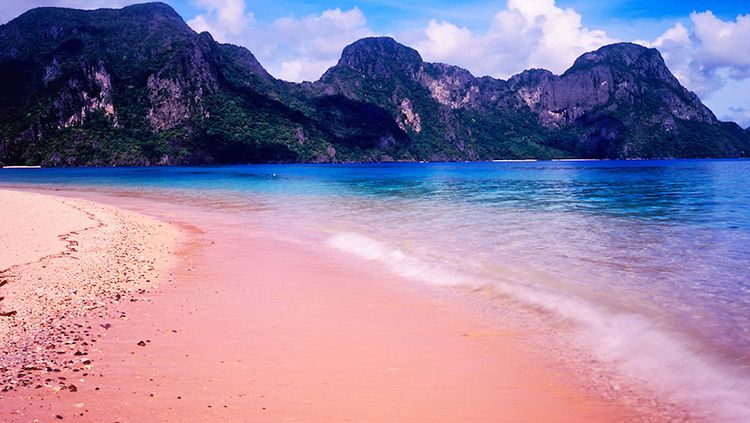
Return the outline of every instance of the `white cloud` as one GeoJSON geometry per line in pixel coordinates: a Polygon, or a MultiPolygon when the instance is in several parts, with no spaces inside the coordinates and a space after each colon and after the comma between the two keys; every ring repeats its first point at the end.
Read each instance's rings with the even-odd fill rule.
{"type": "MultiPolygon", "coordinates": [[[[193,6],[201,12],[187,22],[197,32],[208,31],[218,41],[245,46],[253,52],[268,71],[279,78],[295,81],[318,79],[326,69],[336,63],[344,47],[362,37],[373,35],[373,31],[368,28],[365,16],[357,6],[347,10],[337,8],[325,10],[318,14],[301,17],[288,16],[271,22],[258,22],[244,0],[191,0],[193,6]]],[[[142,0],[0,0],[0,23],[7,22],[29,9],[44,6],[67,7],[83,9],[92,9],[104,7],[117,8],[145,1],[142,0]]]]}
{"type": "Polygon", "coordinates": [[[748,114],[750,100],[747,88],[750,87],[750,23],[750,15],[741,15],[732,20],[725,21],[718,18],[710,11],[694,12],[690,15],[687,24],[679,23],[667,30],[653,42],[643,42],[660,50],[668,66],[684,86],[696,92],[721,119],[733,120],[745,126],[750,125],[750,118],[748,114]]]}
{"type": "Polygon", "coordinates": [[[308,16],[300,19],[289,17],[278,19],[272,25],[272,29],[285,36],[288,43],[296,45],[301,52],[321,58],[340,54],[343,47],[350,42],[371,34],[371,30],[367,29],[365,15],[356,7],[345,12],[340,9],[325,10],[322,14],[308,16]]]}
{"type": "Polygon", "coordinates": [[[198,15],[187,23],[197,32],[201,32],[206,31],[210,32],[215,39],[221,42],[230,42],[237,37],[241,37],[255,22],[254,16],[250,13],[245,11],[245,4],[244,0],[196,0],[195,5],[200,8],[205,9],[205,13],[198,15]]]}
{"type": "MultiPolygon", "coordinates": [[[[579,55],[617,41],[602,30],[588,28],[583,25],[581,15],[571,8],[562,8],[556,5],[555,0],[508,0],[504,8],[492,17],[487,31],[479,32],[444,21],[431,20],[422,31],[409,33],[403,38],[420,52],[426,60],[438,61],[465,67],[477,75],[488,75],[504,78],[528,68],[541,67],[559,74],[568,68],[579,55]]],[[[709,11],[699,13],[693,12],[686,23],[678,22],[654,40],[634,40],[634,42],[659,49],[670,69],[684,85],[706,100],[732,80],[740,81],[750,77],[750,15],[740,15],[735,20],[723,21],[709,11]]],[[[723,103],[717,106],[728,116],[732,114],[723,103]]],[[[750,104],[750,99],[737,100],[750,104]]]]}
{"type": "Polygon", "coordinates": [[[689,29],[679,21],[675,26],[667,30],[652,42],[640,40],[638,42],[646,46],[656,48],[660,51],[669,68],[682,84],[701,95],[705,95],[721,87],[721,80],[707,73],[704,68],[695,62],[696,48],[695,41],[689,29]]]}
{"type": "Polygon", "coordinates": [[[287,17],[276,20],[271,25],[270,30],[279,37],[283,38],[285,44],[278,47],[276,53],[281,53],[281,61],[274,65],[276,73],[280,78],[294,81],[318,79],[328,68],[336,63],[344,47],[355,40],[374,34],[367,26],[365,17],[361,10],[356,7],[346,11],[337,8],[325,11],[318,15],[312,15],[302,18],[287,17]]]}
{"type": "Polygon", "coordinates": [[[335,9],[326,10],[319,14],[298,18],[291,16],[281,18],[269,23],[256,22],[252,14],[246,10],[244,0],[198,0],[196,5],[206,10],[187,23],[196,31],[208,31],[219,41],[242,45],[250,49],[271,74],[282,79],[296,81],[318,79],[326,69],[336,63],[344,47],[355,40],[373,34],[367,26],[364,14],[356,7],[349,10],[335,9]]]}
{"type": "Polygon", "coordinates": [[[740,15],[733,21],[723,21],[709,11],[701,13],[692,13],[690,17],[694,25],[693,33],[699,44],[696,54],[696,62],[708,72],[718,69],[727,69],[732,77],[737,79],[750,77],[750,15],[740,15]]]}
{"type": "Polygon", "coordinates": [[[294,59],[283,61],[279,64],[274,66],[272,74],[277,78],[288,81],[309,81],[316,80],[329,68],[337,62],[336,58],[318,60],[312,59],[302,58],[300,59],[294,59]]]}
{"type": "MultiPolygon", "coordinates": [[[[568,68],[579,55],[617,41],[602,30],[585,28],[581,15],[571,8],[559,8],[553,0],[508,0],[504,8],[492,17],[487,31],[479,32],[444,21],[431,20],[422,31],[405,34],[404,40],[418,50],[426,60],[455,64],[468,69],[475,74],[506,78],[527,68],[540,67],[559,74],[568,68]]],[[[693,12],[685,22],[679,22],[653,40],[635,40],[634,42],[659,49],[670,69],[684,86],[697,93],[720,118],[733,120],[745,126],[750,125],[750,90],[740,88],[750,86],[750,15],[740,15],[734,20],[723,21],[708,11],[700,13],[693,12]]]]}
{"type": "Polygon", "coordinates": [[[746,128],[750,125],[750,78],[740,79],[742,80],[727,78],[719,88],[701,98],[705,103],[716,115],[719,119],[727,121],[733,121],[746,128]]]}
{"type": "Polygon", "coordinates": [[[736,122],[741,126],[745,128],[750,128],[750,108],[748,108],[737,106],[729,106],[729,113],[723,118],[736,122]]]}
{"type": "Polygon", "coordinates": [[[604,31],[589,29],[583,26],[581,15],[571,8],[559,8],[553,0],[509,0],[504,8],[493,17],[488,30],[483,33],[476,33],[465,27],[459,27],[447,21],[438,22],[432,19],[421,34],[409,34],[407,41],[420,51],[427,60],[446,62],[464,67],[476,74],[506,78],[527,68],[542,67],[559,74],[570,66],[575,58],[583,53],[616,41],[608,36],[604,31]]]}

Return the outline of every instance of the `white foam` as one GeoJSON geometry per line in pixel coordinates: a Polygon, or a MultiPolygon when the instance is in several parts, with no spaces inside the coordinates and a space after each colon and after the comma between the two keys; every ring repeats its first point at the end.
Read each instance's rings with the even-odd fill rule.
{"type": "Polygon", "coordinates": [[[718,358],[694,352],[689,342],[680,335],[660,328],[645,316],[616,312],[562,292],[552,292],[539,287],[533,287],[485,278],[452,268],[446,264],[421,260],[387,244],[357,233],[341,232],[329,238],[327,245],[365,259],[379,262],[396,275],[421,282],[446,286],[466,286],[479,287],[487,285],[526,304],[542,308],[574,323],[581,341],[599,359],[609,363],[626,378],[641,381],[669,399],[689,405],[707,413],[712,421],[740,422],[750,421],[750,381],[729,364],[721,362],[718,358]]]}
{"type": "Polygon", "coordinates": [[[401,249],[391,247],[374,239],[355,233],[343,232],[333,235],[328,241],[328,245],[355,255],[361,258],[381,262],[390,271],[400,276],[427,283],[446,286],[475,285],[473,279],[446,267],[422,261],[404,254],[401,249]]]}

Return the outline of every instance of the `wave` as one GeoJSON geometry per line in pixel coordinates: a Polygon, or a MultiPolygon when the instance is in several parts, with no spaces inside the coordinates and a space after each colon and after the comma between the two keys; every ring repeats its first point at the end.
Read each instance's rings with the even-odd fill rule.
{"type": "Polygon", "coordinates": [[[618,312],[564,292],[553,292],[538,286],[528,286],[480,276],[468,271],[460,270],[443,262],[424,260],[410,255],[400,249],[358,233],[350,232],[339,232],[328,238],[327,245],[364,259],[378,262],[395,275],[416,281],[441,286],[467,286],[477,288],[489,286],[495,290],[525,304],[540,308],[574,323],[577,339],[598,359],[611,364],[616,371],[627,379],[641,382],[669,400],[695,407],[713,421],[740,422],[750,421],[750,380],[737,367],[704,353],[699,353],[685,336],[664,329],[644,315],[618,312]]]}

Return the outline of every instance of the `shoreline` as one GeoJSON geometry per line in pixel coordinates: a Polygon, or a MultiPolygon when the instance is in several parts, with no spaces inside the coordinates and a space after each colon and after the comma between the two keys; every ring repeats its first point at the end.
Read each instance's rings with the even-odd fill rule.
{"type": "MultiPolygon", "coordinates": [[[[127,421],[139,421],[162,409],[161,419],[179,421],[200,415],[210,421],[237,421],[251,417],[263,421],[299,420],[320,421],[351,419],[355,421],[490,421],[498,419],[530,421],[627,421],[644,418],[644,413],[584,390],[569,372],[555,366],[554,356],[540,361],[540,352],[524,349],[525,331],[477,319],[472,315],[388,285],[395,279],[371,265],[354,260],[342,262],[333,253],[316,251],[314,246],[297,245],[256,228],[248,228],[249,234],[236,234],[233,227],[212,214],[199,215],[183,206],[171,211],[167,205],[130,197],[114,206],[146,213],[175,225],[198,224],[180,250],[173,282],[120,307],[129,318],[110,330],[101,329],[97,365],[103,376],[94,388],[85,382],[73,392],[34,392],[31,401],[14,394],[1,400],[45,419],[57,408],[74,418],[77,404],[86,410],[82,420],[120,416],[127,421]],[[150,341],[141,347],[134,339],[150,341]]],[[[118,202],[99,194],[98,202],[109,204],[118,202]]]]}

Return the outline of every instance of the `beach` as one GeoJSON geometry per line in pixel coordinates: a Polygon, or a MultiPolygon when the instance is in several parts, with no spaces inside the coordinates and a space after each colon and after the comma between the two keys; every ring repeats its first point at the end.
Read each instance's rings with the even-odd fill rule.
{"type": "Polygon", "coordinates": [[[168,225],[149,218],[87,201],[56,198],[43,195],[4,190],[0,194],[3,220],[0,231],[3,242],[0,254],[0,298],[0,341],[2,345],[0,389],[5,393],[20,392],[26,389],[49,389],[53,392],[76,391],[82,375],[91,376],[95,373],[92,356],[102,332],[115,321],[128,318],[119,309],[124,302],[135,301],[161,284],[162,271],[171,267],[173,250],[180,232],[168,225]]]}
{"type": "Polygon", "coordinates": [[[420,4],[386,1],[344,2],[252,2],[243,0],[97,1],[5,2],[0,19],[0,423],[53,422],[447,422],[671,422],[750,423],[750,78],[747,45],[750,2],[614,2],[606,7],[551,0],[420,4]]]}
{"type": "Polygon", "coordinates": [[[260,227],[236,228],[224,214],[134,197],[65,192],[63,197],[2,190],[3,239],[26,239],[22,252],[3,241],[3,281],[1,310],[19,312],[0,321],[4,331],[4,384],[14,387],[1,393],[3,421],[179,421],[638,421],[658,419],[650,402],[617,401],[588,387],[548,352],[530,348],[528,328],[485,319],[458,306],[400,288],[394,277],[368,262],[342,258],[335,252],[281,237],[260,227]],[[24,225],[11,223],[21,209],[36,211],[23,217],[24,225]],[[53,289],[41,281],[55,280],[53,289]],[[25,236],[33,227],[34,237],[25,236]]]}

